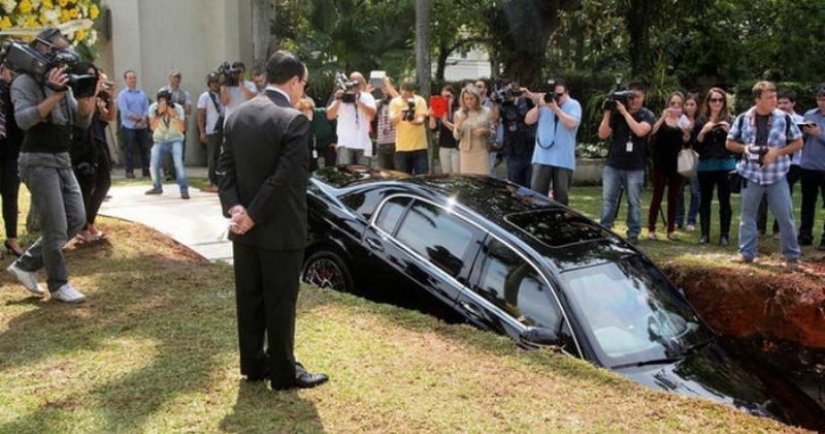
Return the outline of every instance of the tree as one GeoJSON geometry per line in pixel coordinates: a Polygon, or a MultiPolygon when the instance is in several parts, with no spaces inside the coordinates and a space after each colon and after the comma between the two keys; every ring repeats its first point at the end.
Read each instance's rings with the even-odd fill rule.
{"type": "Polygon", "coordinates": [[[416,77],[418,84],[419,93],[423,95],[430,95],[430,89],[431,69],[430,54],[430,47],[429,43],[430,39],[429,31],[430,17],[430,0],[416,0],[415,6],[416,16],[415,32],[416,36],[415,46],[416,58],[416,77]]]}

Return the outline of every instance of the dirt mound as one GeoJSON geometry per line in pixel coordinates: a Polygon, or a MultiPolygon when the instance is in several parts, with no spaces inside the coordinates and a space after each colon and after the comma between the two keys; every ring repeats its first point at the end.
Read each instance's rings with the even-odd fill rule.
{"type": "Polygon", "coordinates": [[[789,341],[814,349],[825,349],[825,255],[818,253],[805,255],[800,270],[790,271],[784,268],[780,261],[762,260],[753,265],[709,268],[699,266],[667,265],[663,267],[672,280],[685,290],[687,297],[708,324],[722,334],[739,338],[761,337],[789,341]]]}

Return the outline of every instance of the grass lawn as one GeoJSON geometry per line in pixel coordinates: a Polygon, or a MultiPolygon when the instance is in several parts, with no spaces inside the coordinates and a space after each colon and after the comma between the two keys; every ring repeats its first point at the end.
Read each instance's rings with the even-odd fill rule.
{"type": "MultiPolygon", "coordinates": [[[[263,383],[248,384],[239,377],[232,269],[228,265],[207,263],[168,238],[139,225],[103,218],[99,224],[108,237],[98,245],[70,247],[66,253],[72,280],[88,297],[87,303],[76,307],[33,298],[4,272],[0,280],[0,433],[93,432],[220,432],[334,433],[562,432],[757,432],[794,431],[773,421],[749,416],[722,405],[649,390],[581,361],[543,351],[528,352],[517,349],[511,340],[467,326],[446,324],[424,314],[369,302],[354,296],[304,286],[299,299],[296,354],[310,370],[329,373],[332,381],[316,389],[275,394],[263,383]]],[[[573,205],[591,215],[598,209],[598,189],[573,188],[573,205]]],[[[646,243],[661,257],[677,245],[696,249],[692,241],[646,243]]]]}

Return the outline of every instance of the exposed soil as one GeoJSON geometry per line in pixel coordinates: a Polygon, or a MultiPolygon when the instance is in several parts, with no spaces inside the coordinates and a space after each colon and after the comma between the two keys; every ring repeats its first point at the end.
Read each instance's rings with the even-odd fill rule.
{"type": "Polygon", "coordinates": [[[674,282],[685,290],[687,297],[708,324],[725,337],[726,346],[746,357],[758,358],[796,379],[798,383],[807,385],[809,393],[822,394],[825,389],[825,253],[806,253],[798,271],[788,271],[779,260],[764,259],[752,265],[724,267],[686,267],[669,264],[662,266],[674,282]]]}

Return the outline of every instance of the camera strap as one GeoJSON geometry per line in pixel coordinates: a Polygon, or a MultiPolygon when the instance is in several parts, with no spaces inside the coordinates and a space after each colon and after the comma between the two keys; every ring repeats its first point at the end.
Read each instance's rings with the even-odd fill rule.
{"type": "Polygon", "coordinates": [[[540,148],[547,150],[553,147],[555,143],[558,126],[560,120],[553,111],[554,125],[553,139],[550,144],[546,146],[542,143],[541,138],[541,134],[539,133],[536,134],[536,142],[540,148]]]}
{"type": "Polygon", "coordinates": [[[221,106],[216,98],[215,94],[210,90],[208,93],[213,104],[217,112],[219,117],[222,115],[222,110],[221,106]]]}

